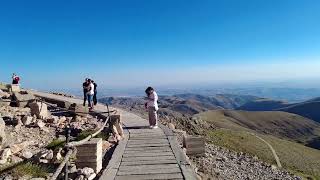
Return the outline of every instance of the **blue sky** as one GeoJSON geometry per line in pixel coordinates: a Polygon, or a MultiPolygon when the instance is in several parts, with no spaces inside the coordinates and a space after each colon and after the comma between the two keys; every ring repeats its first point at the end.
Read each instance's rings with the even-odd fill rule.
{"type": "Polygon", "coordinates": [[[314,0],[161,0],[106,0],[102,1],[66,0],[45,1],[41,0],[0,1],[0,58],[1,62],[0,71],[0,81],[8,81],[12,72],[17,72],[22,78],[22,85],[35,88],[68,87],[77,87],[85,77],[90,77],[96,80],[101,86],[110,87],[124,87],[192,83],[232,82],[268,80],[279,80],[313,78],[319,78],[320,60],[320,1],[314,0]]]}

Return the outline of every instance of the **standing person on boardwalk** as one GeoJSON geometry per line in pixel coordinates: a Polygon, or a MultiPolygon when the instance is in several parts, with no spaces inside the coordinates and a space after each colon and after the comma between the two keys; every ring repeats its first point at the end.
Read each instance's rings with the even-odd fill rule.
{"type": "Polygon", "coordinates": [[[84,83],[83,84],[83,95],[84,95],[83,99],[84,97],[83,102],[83,106],[85,106],[87,100],[87,96],[89,85],[88,78],[86,78],[84,83]]]}
{"type": "Polygon", "coordinates": [[[154,89],[152,87],[148,87],[145,91],[145,92],[147,96],[147,102],[145,103],[145,107],[148,111],[149,119],[150,128],[154,129],[158,128],[157,122],[158,118],[157,116],[157,112],[159,108],[158,107],[158,96],[154,89]]]}
{"type": "Polygon", "coordinates": [[[88,79],[89,86],[88,86],[89,88],[88,89],[87,96],[89,109],[90,111],[93,110],[93,102],[94,90],[94,86],[91,79],[88,79]]]}
{"type": "Polygon", "coordinates": [[[97,105],[97,101],[98,103],[97,98],[97,85],[93,80],[92,82],[94,86],[94,90],[93,101],[94,105],[97,105]]]}
{"type": "Polygon", "coordinates": [[[19,84],[20,78],[19,76],[18,76],[14,73],[13,72],[12,79],[12,84],[19,84]]]}

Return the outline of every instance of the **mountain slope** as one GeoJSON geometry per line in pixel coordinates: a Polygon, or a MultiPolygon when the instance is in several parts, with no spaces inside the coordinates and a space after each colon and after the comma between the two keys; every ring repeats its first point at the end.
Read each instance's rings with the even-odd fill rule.
{"type": "Polygon", "coordinates": [[[320,122],[320,110],[319,112],[320,106],[320,98],[316,98],[300,103],[296,103],[290,104],[282,101],[278,101],[266,99],[261,99],[249,102],[237,108],[238,110],[257,111],[283,111],[292,113],[300,115],[313,120],[317,122],[320,122]]]}
{"type": "Polygon", "coordinates": [[[202,121],[202,124],[207,123],[217,128],[211,129],[206,129],[202,128],[204,134],[211,143],[239,152],[245,152],[258,157],[267,162],[275,164],[274,156],[272,154],[268,146],[262,141],[255,136],[262,138],[270,144],[276,152],[279,157],[281,162],[284,167],[293,171],[296,173],[301,173],[305,176],[311,176],[314,178],[320,178],[320,150],[304,146],[314,139],[319,140],[320,134],[320,124],[311,120],[298,115],[285,112],[274,111],[264,112],[254,112],[227,110],[217,110],[213,111],[209,111],[198,114],[193,117],[193,120],[202,121]]]}
{"type": "Polygon", "coordinates": [[[233,130],[244,130],[252,132],[256,132],[262,134],[267,134],[272,135],[279,138],[282,138],[299,142],[306,143],[312,139],[320,136],[320,124],[304,117],[295,114],[284,112],[277,111],[253,112],[244,111],[224,110],[220,110],[216,111],[209,111],[201,113],[195,116],[202,119],[207,122],[212,123],[219,128],[225,128],[233,130]]]}
{"type": "Polygon", "coordinates": [[[251,101],[237,108],[238,110],[255,111],[273,111],[273,110],[282,108],[291,105],[283,101],[279,101],[270,99],[266,99],[262,98],[257,100],[251,101]]]}
{"type": "Polygon", "coordinates": [[[308,101],[308,102],[296,104],[282,108],[276,110],[284,111],[301,115],[302,116],[309,118],[315,121],[320,122],[320,101],[308,101]]]}

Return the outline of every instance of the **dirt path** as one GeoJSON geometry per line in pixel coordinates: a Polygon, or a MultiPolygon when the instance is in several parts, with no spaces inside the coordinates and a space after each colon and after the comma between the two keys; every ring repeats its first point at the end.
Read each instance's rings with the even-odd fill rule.
{"type": "Polygon", "coordinates": [[[253,133],[249,133],[251,134],[265,143],[269,148],[271,150],[276,162],[278,167],[281,168],[282,166],[279,158],[275,150],[272,146],[272,145],[262,138],[257,135],[253,133]]]}

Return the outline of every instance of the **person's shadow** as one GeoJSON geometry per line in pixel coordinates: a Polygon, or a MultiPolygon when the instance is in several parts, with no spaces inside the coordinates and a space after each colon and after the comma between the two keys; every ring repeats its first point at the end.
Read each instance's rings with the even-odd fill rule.
{"type": "Polygon", "coordinates": [[[126,130],[135,129],[150,129],[150,127],[148,126],[132,126],[130,127],[123,127],[123,129],[128,129],[126,130]]]}

